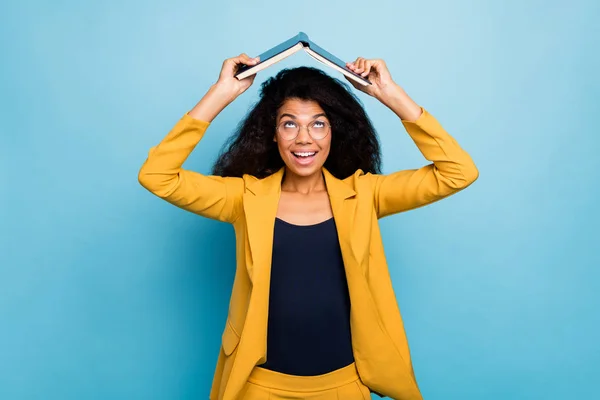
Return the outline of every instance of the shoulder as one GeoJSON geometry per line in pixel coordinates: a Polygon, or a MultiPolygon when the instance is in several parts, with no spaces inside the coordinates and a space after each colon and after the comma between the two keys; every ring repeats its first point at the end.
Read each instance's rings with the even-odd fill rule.
{"type": "MultiPolygon", "coordinates": [[[[262,179],[260,178],[257,178],[256,176],[248,174],[244,174],[242,177],[242,179],[245,185],[250,185],[258,181],[262,179]]],[[[261,178],[263,179],[265,179],[266,178],[261,178]]]]}
{"type": "Polygon", "coordinates": [[[266,194],[274,192],[281,183],[282,178],[284,169],[282,167],[281,169],[272,174],[267,176],[263,178],[259,178],[255,176],[248,174],[244,174],[241,179],[244,184],[245,188],[256,195],[262,194],[266,194]]]}
{"type": "Polygon", "coordinates": [[[373,174],[370,172],[365,173],[362,169],[357,169],[353,174],[346,178],[342,180],[344,182],[349,185],[356,190],[365,189],[371,187],[374,180],[377,179],[378,174],[373,174]]]}
{"type": "Polygon", "coordinates": [[[366,194],[372,192],[374,187],[373,183],[376,176],[370,172],[366,173],[361,169],[357,169],[353,174],[343,179],[333,178],[330,174],[330,179],[333,183],[332,188],[338,192],[343,193],[347,195],[352,194],[366,194]]]}

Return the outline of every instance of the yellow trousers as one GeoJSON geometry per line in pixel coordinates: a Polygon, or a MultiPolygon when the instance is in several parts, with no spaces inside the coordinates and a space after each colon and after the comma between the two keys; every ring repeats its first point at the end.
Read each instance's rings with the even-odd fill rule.
{"type": "Polygon", "coordinates": [[[357,372],[355,362],[347,366],[325,374],[314,376],[302,376],[290,375],[258,367],[254,368],[241,394],[240,399],[245,400],[284,400],[300,399],[323,400],[371,400],[369,388],[362,383],[357,372]]]}

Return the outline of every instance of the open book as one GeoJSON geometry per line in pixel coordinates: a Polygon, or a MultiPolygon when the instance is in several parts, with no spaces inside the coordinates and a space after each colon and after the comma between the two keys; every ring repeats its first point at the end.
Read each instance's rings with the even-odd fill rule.
{"type": "Polygon", "coordinates": [[[252,66],[242,65],[234,76],[240,80],[256,73],[266,68],[303,49],[311,56],[320,62],[334,69],[360,84],[366,86],[372,84],[367,79],[347,68],[345,62],[325,50],[311,41],[304,32],[299,32],[299,34],[259,55],[260,59],[258,64],[252,66]]]}

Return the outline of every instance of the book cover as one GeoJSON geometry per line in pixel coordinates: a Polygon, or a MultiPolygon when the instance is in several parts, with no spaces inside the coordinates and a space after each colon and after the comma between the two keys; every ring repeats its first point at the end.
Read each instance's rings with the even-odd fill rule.
{"type": "Polygon", "coordinates": [[[263,70],[300,50],[305,50],[310,56],[334,69],[355,81],[363,85],[367,85],[371,84],[367,79],[347,68],[344,61],[334,55],[310,40],[307,34],[300,31],[297,35],[260,54],[260,60],[258,64],[252,66],[244,65],[240,67],[235,75],[236,78],[241,79],[263,70]]]}

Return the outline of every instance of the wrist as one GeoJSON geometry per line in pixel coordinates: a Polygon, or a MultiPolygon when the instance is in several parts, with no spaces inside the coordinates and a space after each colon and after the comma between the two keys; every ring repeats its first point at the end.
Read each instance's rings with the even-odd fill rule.
{"type": "Polygon", "coordinates": [[[406,94],[402,88],[396,83],[392,83],[381,89],[381,90],[376,97],[382,103],[389,107],[389,105],[400,100],[404,96],[406,96],[406,94]]]}
{"type": "Polygon", "coordinates": [[[226,107],[235,99],[234,95],[223,87],[215,84],[211,86],[204,96],[188,114],[194,118],[208,122],[210,122],[226,107]]]}
{"type": "Polygon", "coordinates": [[[216,101],[224,103],[224,105],[227,105],[235,100],[239,95],[236,90],[224,84],[217,82],[210,87],[207,94],[212,97],[216,101]]]}
{"type": "Polygon", "coordinates": [[[408,121],[415,121],[421,114],[421,107],[411,99],[405,91],[397,84],[393,84],[381,93],[378,99],[380,101],[397,115],[401,120],[408,121]]]}

